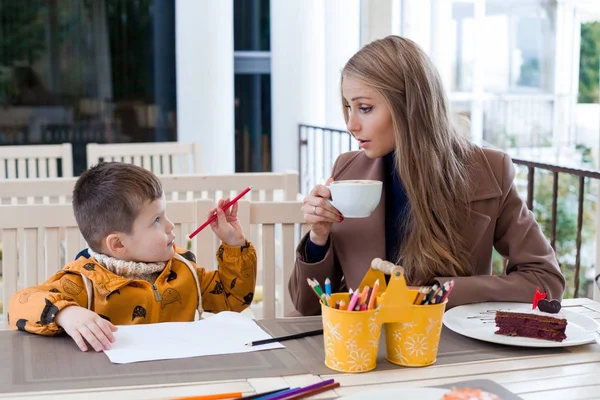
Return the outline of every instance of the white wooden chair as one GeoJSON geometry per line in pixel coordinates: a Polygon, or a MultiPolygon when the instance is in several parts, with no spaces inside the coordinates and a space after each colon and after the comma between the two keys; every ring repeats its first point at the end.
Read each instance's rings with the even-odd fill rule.
{"type": "MultiPolygon", "coordinates": [[[[73,260],[79,251],[87,247],[76,223],[71,204],[36,204],[28,205],[0,206],[0,237],[3,245],[2,260],[2,292],[0,298],[3,303],[3,312],[0,316],[0,328],[6,327],[6,315],[10,299],[17,290],[41,283],[62,268],[66,262],[73,260]],[[58,232],[65,232],[64,236],[58,232]]],[[[196,223],[196,207],[193,201],[167,202],[169,217],[175,225],[176,244],[185,248],[187,233],[181,226],[196,223]]],[[[195,243],[192,243],[191,251],[196,252],[195,243]]]]}
{"type": "MultiPolygon", "coordinates": [[[[175,200],[192,200],[201,198],[218,199],[225,196],[232,197],[249,185],[254,187],[243,199],[271,201],[295,200],[299,197],[297,172],[287,172],[285,173],[238,173],[230,175],[183,175],[159,176],[168,201],[175,200]]],[[[25,181],[21,179],[7,179],[2,181],[0,193],[0,204],[37,204],[70,203],[74,186],[77,178],[70,177],[66,178],[33,178],[25,181]]]]}
{"type": "MultiPolygon", "coordinates": [[[[301,211],[302,201],[295,201],[251,202],[244,200],[240,200],[238,208],[238,218],[245,232],[249,232],[254,227],[258,227],[261,233],[258,240],[253,242],[258,254],[258,264],[259,274],[257,284],[257,292],[262,291],[263,298],[260,303],[253,304],[253,313],[258,318],[269,318],[282,317],[294,310],[287,288],[287,284],[292,272],[295,260],[295,249],[301,238],[309,229],[308,225],[303,224],[303,217],[301,211]]],[[[207,268],[214,266],[217,247],[211,239],[214,235],[208,226],[194,238],[198,251],[196,255],[199,264],[207,268]]],[[[204,199],[196,200],[197,216],[206,215],[209,209],[214,207],[214,201],[204,199]]],[[[199,218],[199,223],[205,222],[205,218],[199,218]]]]}
{"type": "Polygon", "coordinates": [[[201,174],[200,143],[160,142],[152,142],[150,143],[125,143],[107,144],[89,143],[86,147],[87,165],[89,167],[103,161],[118,161],[130,163],[140,166],[150,170],[157,175],[190,174],[201,174]]]}
{"type": "Polygon", "coordinates": [[[0,181],[7,179],[55,178],[59,176],[59,171],[58,165],[60,159],[62,173],[60,176],[67,177],[73,177],[72,147],[70,143],[64,143],[53,145],[33,145],[11,146],[0,146],[0,181]]]}
{"type": "Polygon", "coordinates": [[[233,197],[247,187],[252,186],[252,190],[243,198],[247,200],[261,201],[286,200],[292,201],[298,199],[299,193],[299,176],[297,172],[291,170],[290,172],[278,173],[267,172],[263,173],[239,173],[224,175],[183,175],[159,176],[168,200],[213,199],[217,200],[224,197],[233,197]]]}
{"type": "Polygon", "coordinates": [[[70,203],[72,200],[72,192],[77,178],[71,177],[63,178],[36,178],[24,180],[22,179],[9,179],[3,180],[0,184],[0,205],[5,205],[10,204],[14,205],[19,204],[47,204],[70,203]]]}

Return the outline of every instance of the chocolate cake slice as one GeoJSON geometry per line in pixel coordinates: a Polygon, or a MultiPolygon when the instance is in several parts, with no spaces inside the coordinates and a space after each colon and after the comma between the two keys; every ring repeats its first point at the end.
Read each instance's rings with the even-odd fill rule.
{"type": "Polygon", "coordinates": [[[536,309],[532,310],[500,310],[496,311],[495,317],[496,327],[499,329],[494,333],[502,335],[526,337],[553,341],[562,342],[566,337],[567,318],[561,313],[551,313],[543,312],[536,309]]]}

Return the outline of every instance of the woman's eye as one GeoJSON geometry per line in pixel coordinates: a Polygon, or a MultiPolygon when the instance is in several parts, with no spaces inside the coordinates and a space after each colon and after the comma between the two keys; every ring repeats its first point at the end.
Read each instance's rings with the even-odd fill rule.
{"type": "Polygon", "coordinates": [[[372,107],[360,107],[359,110],[364,114],[369,113],[372,109],[372,107]]]}
{"type": "Polygon", "coordinates": [[[159,223],[160,221],[160,217],[157,217],[154,222],[155,223],[159,223]]]}

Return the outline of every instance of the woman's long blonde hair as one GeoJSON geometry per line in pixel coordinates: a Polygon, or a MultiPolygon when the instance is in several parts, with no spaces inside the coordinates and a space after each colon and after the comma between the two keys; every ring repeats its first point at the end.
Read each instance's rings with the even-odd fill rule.
{"type": "MultiPolygon", "coordinates": [[[[390,107],[395,138],[395,164],[407,193],[410,205],[410,210],[396,260],[390,260],[404,266],[408,282],[413,285],[426,284],[435,277],[473,275],[469,260],[469,250],[458,229],[468,217],[471,188],[469,181],[469,162],[475,146],[454,129],[448,110],[446,97],[439,75],[429,58],[413,41],[396,36],[389,36],[365,46],[348,61],[342,72],[342,81],[345,76],[352,76],[380,93],[390,107]]],[[[349,113],[344,106],[344,114],[347,122],[349,113]]]]}

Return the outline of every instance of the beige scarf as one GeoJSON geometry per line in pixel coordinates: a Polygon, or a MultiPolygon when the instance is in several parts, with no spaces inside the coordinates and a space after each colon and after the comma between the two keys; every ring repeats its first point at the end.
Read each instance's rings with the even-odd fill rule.
{"type": "Polygon", "coordinates": [[[154,284],[156,279],[164,269],[166,264],[165,262],[148,263],[131,261],[120,260],[106,255],[94,252],[92,249],[88,249],[89,255],[108,270],[120,276],[130,279],[135,279],[144,280],[154,284]]]}

